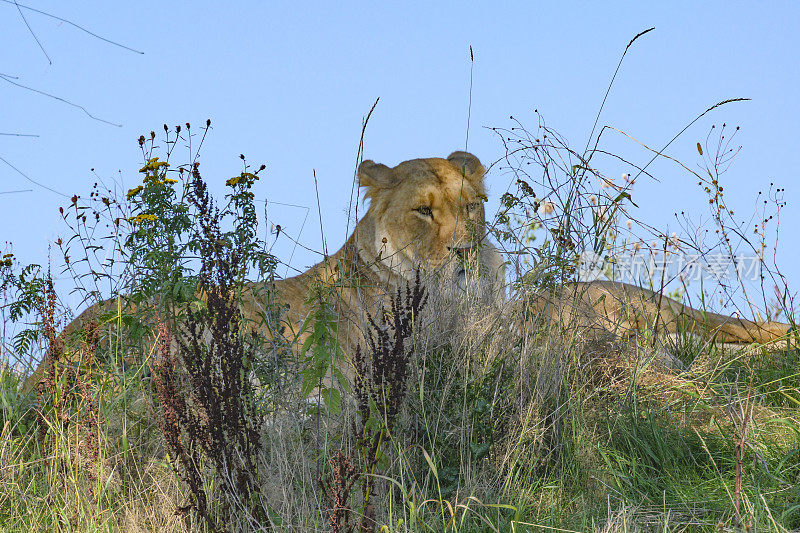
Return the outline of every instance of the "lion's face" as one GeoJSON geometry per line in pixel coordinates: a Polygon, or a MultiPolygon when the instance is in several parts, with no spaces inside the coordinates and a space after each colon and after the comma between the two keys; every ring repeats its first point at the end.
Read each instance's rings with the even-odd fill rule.
{"type": "Polygon", "coordinates": [[[485,237],[483,201],[487,198],[483,182],[484,168],[476,157],[464,152],[455,152],[446,159],[438,158],[408,160],[392,168],[366,160],[359,168],[359,183],[366,188],[366,197],[371,200],[369,215],[375,224],[374,245],[381,262],[393,271],[406,276],[418,265],[457,276],[463,276],[466,262],[480,253],[485,237]]]}

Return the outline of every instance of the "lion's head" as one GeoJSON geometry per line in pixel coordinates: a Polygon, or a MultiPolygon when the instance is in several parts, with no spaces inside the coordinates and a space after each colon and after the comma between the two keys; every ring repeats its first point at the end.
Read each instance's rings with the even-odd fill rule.
{"type": "Polygon", "coordinates": [[[367,160],[360,165],[358,172],[359,184],[366,189],[365,196],[371,202],[366,219],[372,221],[371,244],[383,266],[405,278],[418,266],[453,276],[461,286],[469,274],[469,263],[479,262],[484,273],[488,269],[496,274],[501,261],[497,250],[486,241],[484,204],[486,192],[483,180],[485,169],[475,155],[458,151],[445,158],[415,159],[403,162],[393,168],[367,160]]]}

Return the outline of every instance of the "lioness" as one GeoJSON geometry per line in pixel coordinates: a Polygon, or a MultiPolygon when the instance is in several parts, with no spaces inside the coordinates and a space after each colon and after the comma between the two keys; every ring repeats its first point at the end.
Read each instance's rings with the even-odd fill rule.
{"type": "MultiPolygon", "coordinates": [[[[465,289],[474,288],[480,298],[490,300],[504,294],[501,285],[503,260],[496,248],[486,241],[483,201],[486,197],[483,166],[475,155],[458,151],[445,158],[415,159],[403,162],[393,168],[367,160],[358,167],[358,181],[370,203],[367,211],[341,249],[300,275],[276,282],[277,300],[287,308],[285,319],[296,332],[311,311],[307,302],[310,285],[317,281],[331,287],[339,319],[339,341],[345,354],[351,355],[362,338],[363,313],[373,312],[399,287],[412,280],[417,267],[439,274],[446,282],[465,289]],[[477,266],[476,283],[470,284],[470,265],[477,266]]],[[[695,332],[716,335],[722,342],[765,343],[787,335],[788,325],[774,322],[759,323],[712,313],[703,313],[655,292],[622,283],[599,281],[567,284],[557,293],[535,295],[525,299],[525,314],[568,325],[619,336],[650,328],[670,332],[676,331],[681,321],[695,332]]],[[[67,327],[65,334],[76,330],[110,304],[89,307],[67,327]]],[[[258,290],[252,290],[244,302],[243,314],[254,320],[259,314],[258,290]]],[[[43,371],[43,363],[31,379],[36,382],[43,371]]]]}

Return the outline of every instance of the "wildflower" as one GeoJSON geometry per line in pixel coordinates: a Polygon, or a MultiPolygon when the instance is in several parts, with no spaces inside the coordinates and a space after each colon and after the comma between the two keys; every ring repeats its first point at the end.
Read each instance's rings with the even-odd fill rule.
{"type": "Polygon", "coordinates": [[[232,187],[237,185],[240,183],[244,184],[248,188],[252,186],[253,182],[259,179],[259,177],[252,173],[244,172],[238,176],[231,178],[226,181],[226,185],[232,187]]]}
{"type": "Polygon", "coordinates": [[[167,167],[170,165],[166,162],[158,161],[158,157],[155,157],[148,160],[146,164],[138,172],[144,173],[154,171],[158,171],[162,167],[167,167]]]}
{"type": "Polygon", "coordinates": [[[169,178],[165,178],[161,183],[166,184],[173,184],[178,182],[178,180],[169,178]]]}
{"type": "Polygon", "coordinates": [[[131,224],[135,224],[140,223],[146,221],[155,221],[159,218],[155,215],[151,214],[140,214],[136,216],[127,219],[131,224]]]}
{"type": "Polygon", "coordinates": [[[626,225],[629,230],[632,229],[633,220],[629,219],[626,221],[626,225]]]}
{"type": "Polygon", "coordinates": [[[589,198],[592,205],[597,205],[597,198],[595,195],[591,195],[590,198],[589,198]]]}
{"type": "Polygon", "coordinates": [[[127,199],[130,200],[140,192],[143,190],[143,186],[138,186],[134,188],[129,190],[126,196],[127,199]]]}
{"type": "Polygon", "coordinates": [[[600,179],[601,183],[601,187],[605,189],[606,188],[614,187],[613,181],[607,178],[604,177],[600,179]]]}
{"type": "Polygon", "coordinates": [[[545,200],[540,206],[538,210],[540,214],[551,215],[555,210],[555,203],[549,200],[545,200]]]}

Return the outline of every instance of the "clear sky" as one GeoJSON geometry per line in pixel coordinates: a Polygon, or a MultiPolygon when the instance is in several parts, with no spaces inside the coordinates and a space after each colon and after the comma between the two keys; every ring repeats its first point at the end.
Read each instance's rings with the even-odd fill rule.
{"type": "MultiPolygon", "coordinates": [[[[726,98],[747,97],[753,101],[728,105],[705,116],[672,145],[667,153],[696,166],[696,142],[704,140],[712,124],[738,125],[742,152],[725,179],[729,205],[749,214],[757,193],[773,182],[786,189],[780,261],[797,291],[800,273],[796,255],[799,189],[796,140],[800,116],[800,31],[800,2],[507,2],[327,3],[227,2],[127,2],[18,0],[22,4],[62,17],[104,37],[144,52],[140,55],[98,40],[69,24],[21,9],[49,59],[34,39],[13,2],[0,1],[0,74],[19,77],[13,81],[82,105],[89,113],[122,127],[93,120],[79,109],[0,80],[0,133],[39,134],[38,138],[0,136],[0,156],[31,178],[67,196],[88,193],[94,181],[120,182],[122,192],[140,183],[138,135],[168,125],[214,121],[202,158],[203,175],[219,193],[226,178],[240,172],[239,153],[268,167],[256,191],[258,199],[306,206],[310,211],[300,241],[310,248],[321,249],[312,171],[318,176],[322,218],[330,251],[344,242],[344,226],[362,118],[377,97],[381,97],[367,132],[364,157],[392,165],[409,158],[446,155],[465,144],[469,87],[469,45],[475,54],[469,150],[488,163],[502,156],[503,146],[485,126],[510,126],[509,114],[533,126],[535,108],[576,147],[583,148],[608,83],[625,45],[639,30],[656,27],[629,51],[600,121],[627,131],[647,144],[660,147],[704,109],[726,98]]],[[[46,263],[49,244],[65,232],[57,210],[66,198],[31,183],[0,160],[0,191],[33,190],[0,195],[0,241],[11,241],[21,262],[46,263]]],[[[672,164],[656,163],[651,168],[661,182],[645,182],[635,188],[636,215],[669,231],[677,229],[672,213],[684,210],[707,214],[707,203],[692,177],[672,164]]],[[[297,236],[307,210],[275,205],[269,219],[297,236]]],[[[316,261],[315,255],[285,243],[275,248],[280,258],[300,270],[316,261]]],[[[631,142],[616,138],[607,147],[642,163],[650,158],[631,142]]],[[[509,185],[509,175],[492,172],[488,178],[493,202],[509,185]]],[[[630,169],[603,169],[613,176],[630,169]]]]}

